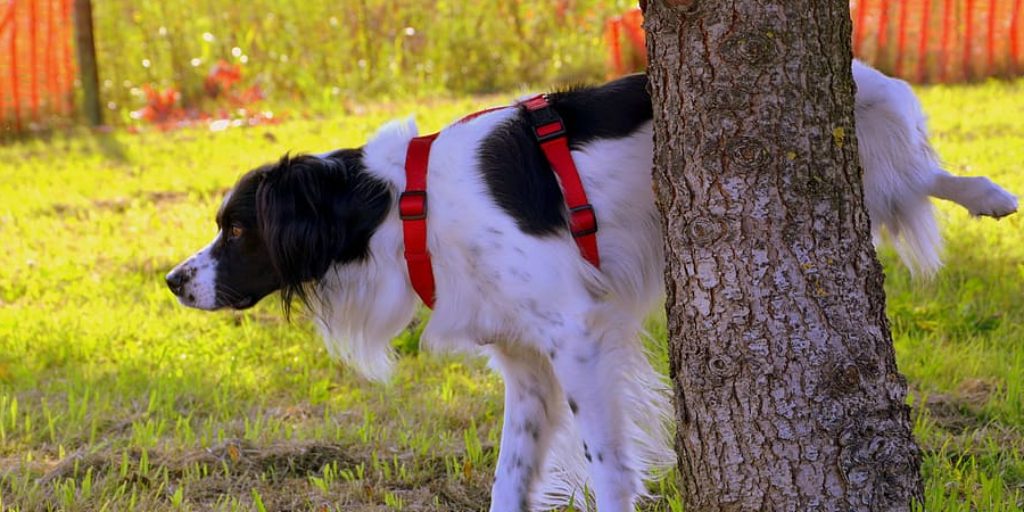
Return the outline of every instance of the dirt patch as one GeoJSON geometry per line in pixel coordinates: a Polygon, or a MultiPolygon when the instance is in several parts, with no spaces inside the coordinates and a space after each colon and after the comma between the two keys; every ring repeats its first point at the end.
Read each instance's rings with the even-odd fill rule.
{"type": "Polygon", "coordinates": [[[979,409],[988,403],[991,397],[998,389],[997,383],[992,379],[973,378],[964,380],[957,389],[956,393],[960,400],[972,409],[979,409]]]}
{"type": "MultiPolygon", "coordinates": [[[[324,465],[331,461],[342,467],[356,466],[362,459],[351,455],[351,449],[338,445],[307,443],[275,444],[259,447],[243,441],[232,440],[204,450],[165,453],[161,452],[151,452],[147,454],[150,466],[165,468],[169,477],[182,477],[186,471],[198,465],[207,465],[231,474],[266,473],[285,475],[305,475],[318,473],[324,465]]],[[[121,464],[123,455],[103,450],[88,454],[81,449],[64,458],[46,472],[39,480],[44,483],[59,479],[70,478],[91,468],[96,472],[102,472],[115,464],[121,464]]],[[[134,449],[126,453],[130,463],[137,465],[142,458],[142,450],[134,449]]]]}
{"type": "MultiPolygon", "coordinates": [[[[931,394],[926,397],[925,407],[929,418],[940,428],[954,434],[959,434],[971,429],[982,428],[986,422],[980,414],[967,403],[953,395],[945,394],[931,394]]],[[[919,397],[914,404],[920,404],[919,397]]]]}
{"type": "Polygon", "coordinates": [[[46,494],[51,497],[60,483],[69,480],[81,481],[88,473],[95,482],[105,481],[112,487],[127,485],[140,490],[140,495],[168,504],[179,488],[185,500],[198,509],[214,508],[228,499],[251,506],[256,494],[267,510],[343,510],[362,511],[391,510],[394,503],[400,503],[404,509],[447,512],[486,509],[489,499],[490,467],[455,476],[448,475],[445,456],[428,457],[371,447],[309,442],[286,442],[258,445],[240,440],[229,440],[209,448],[175,452],[130,450],[125,452],[115,449],[93,447],[91,454],[81,449],[58,461],[38,461],[28,465],[12,460],[0,462],[0,485],[22,479],[26,473],[47,490],[46,494]],[[335,470],[333,479],[326,478],[325,469],[329,465],[335,470]],[[148,464],[147,472],[139,468],[148,464]]]}
{"type": "Polygon", "coordinates": [[[191,193],[204,197],[208,196],[223,197],[227,192],[229,188],[221,188],[213,191],[195,191],[179,190],[157,191],[144,191],[136,193],[129,197],[117,197],[91,200],[88,204],[79,205],[63,203],[53,204],[50,208],[50,213],[59,217],[80,217],[88,211],[97,211],[119,213],[125,213],[134,202],[150,203],[157,206],[173,204],[187,201],[191,193]]]}
{"type": "Polygon", "coordinates": [[[939,393],[925,394],[919,391],[911,390],[916,409],[923,403],[930,419],[939,427],[954,434],[959,434],[970,429],[976,429],[981,428],[989,424],[990,420],[984,412],[984,407],[998,390],[998,384],[990,379],[965,379],[952,394],[939,393]]]}
{"type": "Polygon", "coordinates": [[[150,202],[156,205],[179,202],[187,198],[189,192],[181,191],[150,191],[145,193],[141,196],[144,197],[150,202]]]}

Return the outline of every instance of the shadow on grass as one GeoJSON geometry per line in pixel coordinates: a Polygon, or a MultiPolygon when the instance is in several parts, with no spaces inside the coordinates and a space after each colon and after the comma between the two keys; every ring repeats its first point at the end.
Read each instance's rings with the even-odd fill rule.
{"type": "Polygon", "coordinates": [[[89,132],[94,145],[105,158],[120,163],[128,163],[130,159],[127,155],[124,144],[120,141],[118,136],[109,131],[102,131],[94,130],[89,132]]]}

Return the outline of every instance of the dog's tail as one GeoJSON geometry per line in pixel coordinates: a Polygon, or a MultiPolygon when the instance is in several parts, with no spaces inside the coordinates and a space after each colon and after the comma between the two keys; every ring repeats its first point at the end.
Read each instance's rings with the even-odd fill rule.
{"type": "Polygon", "coordinates": [[[943,240],[937,225],[932,204],[928,198],[924,197],[914,197],[894,209],[892,218],[884,225],[894,239],[895,248],[901,259],[914,277],[930,278],[935,275],[942,265],[940,253],[943,245],[943,240]]]}
{"type": "Polygon", "coordinates": [[[890,78],[863,64],[855,61],[853,71],[857,87],[855,110],[859,152],[864,174],[864,196],[876,241],[880,240],[884,230],[889,233],[901,258],[915,276],[930,277],[941,267],[942,240],[929,197],[937,175],[943,174],[939,160],[928,139],[925,116],[917,99],[910,87],[903,81],[890,78]]]}

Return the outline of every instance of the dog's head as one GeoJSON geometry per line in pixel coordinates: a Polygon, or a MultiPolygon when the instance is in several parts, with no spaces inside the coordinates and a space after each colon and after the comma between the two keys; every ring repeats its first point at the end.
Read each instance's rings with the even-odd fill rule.
{"type": "Polygon", "coordinates": [[[333,265],[356,261],[368,256],[369,239],[390,208],[391,199],[387,184],[365,173],[361,150],[342,150],[325,157],[304,155],[283,157],[280,161],[253,170],[243,176],[225,198],[216,218],[219,233],[211,243],[173,269],[166,277],[167,285],[183,305],[206,310],[228,307],[242,309],[250,307],[272,292],[281,289],[286,309],[294,296],[306,301],[317,292],[313,284],[321,279],[333,265]]]}

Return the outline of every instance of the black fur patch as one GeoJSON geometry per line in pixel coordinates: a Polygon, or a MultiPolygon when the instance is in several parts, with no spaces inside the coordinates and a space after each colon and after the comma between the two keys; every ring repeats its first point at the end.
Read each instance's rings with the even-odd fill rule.
{"type": "Polygon", "coordinates": [[[571,149],[576,150],[597,139],[615,139],[629,136],[643,124],[651,120],[653,115],[650,95],[648,89],[648,80],[645,74],[635,74],[621,78],[598,87],[587,87],[570,89],[548,95],[549,101],[562,118],[566,126],[571,149]]]}
{"type": "Polygon", "coordinates": [[[231,196],[218,215],[218,223],[225,227],[239,218],[245,227],[246,243],[235,253],[218,255],[217,284],[232,288],[240,286],[244,276],[274,276],[274,284],[267,283],[259,297],[280,287],[286,309],[293,297],[308,301],[306,284],[322,278],[333,264],[357,261],[367,257],[369,240],[391,207],[391,195],[385,183],[366,172],[360,149],[337,151],[325,158],[307,155],[286,156],[276,163],[258,168],[241,177],[231,196]]]}
{"type": "MultiPolygon", "coordinates": [[[[520,229],[531,235],[549,235],[568,228],[562,193],[549,164],[536,140],[524,108],[520,107],[518,114],[492,132],[482,143],[478,155],[484,179],[493,198],[504,211],[515,219],[520,229]]],[[[644,123],[652,119],[652,110],[646,74],[629,75],[598,87],[582,87],[548,94],[549,102],[562,118],[566,128],[570,149],[577,150],[596,140],[622,138],[631,135],[644,123]]]]}

